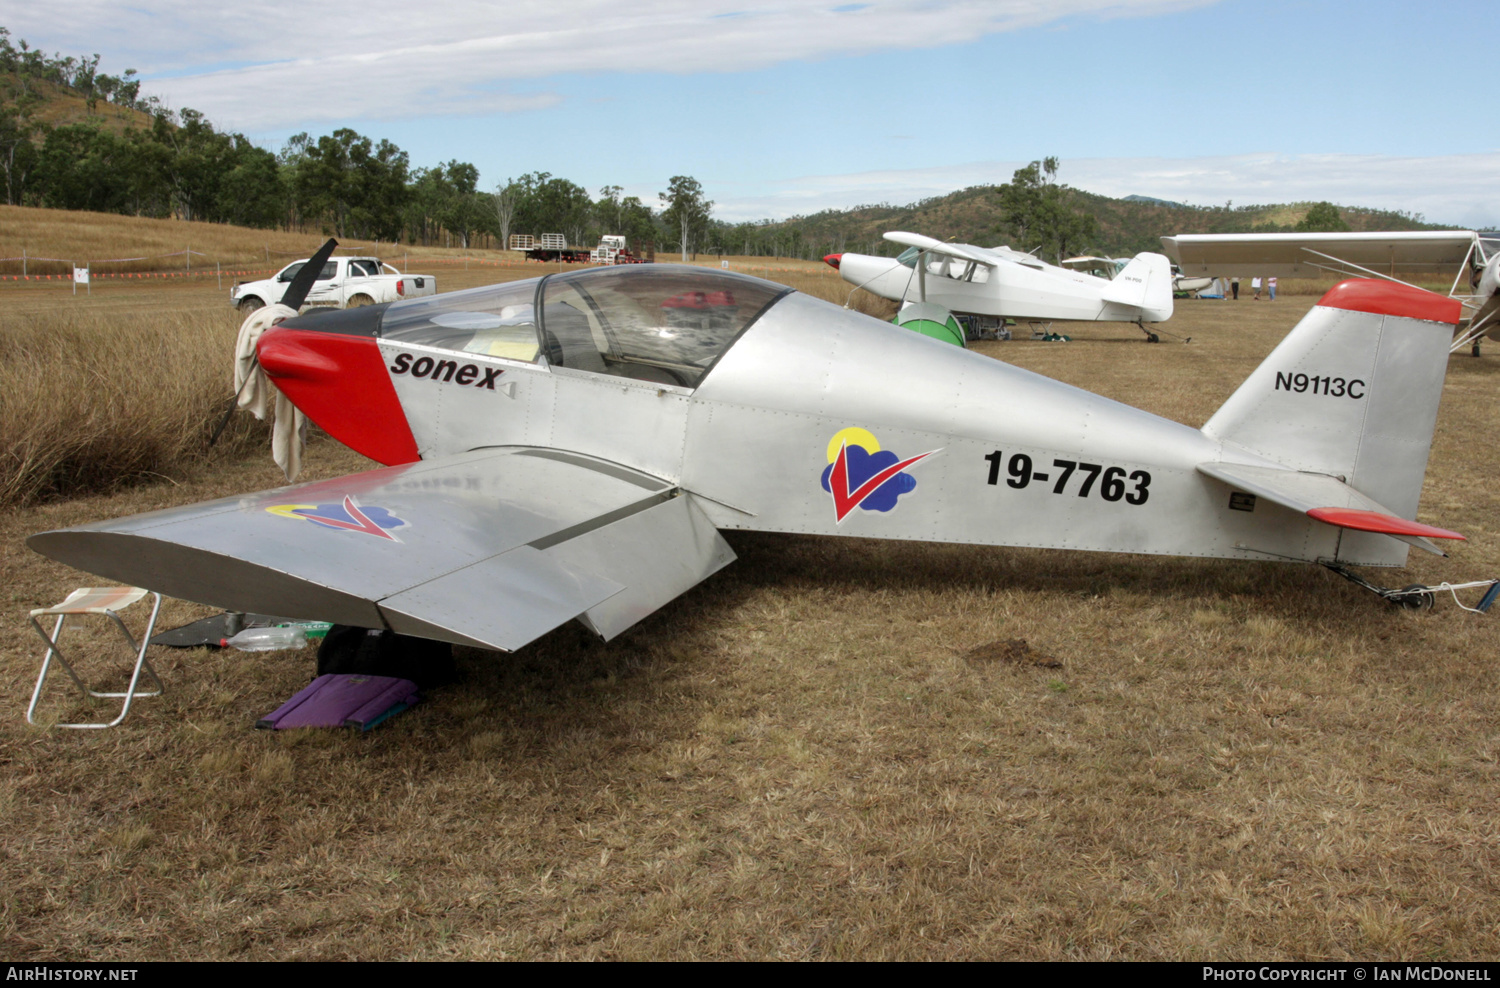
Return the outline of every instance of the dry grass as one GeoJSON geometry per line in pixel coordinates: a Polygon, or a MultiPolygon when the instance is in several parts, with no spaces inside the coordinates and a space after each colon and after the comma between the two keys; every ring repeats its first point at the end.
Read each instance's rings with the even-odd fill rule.
{"type": "MultiPolygon", "coordinates": [[[[309,679],[312,653],[175,652],[158,663],[172,692],[141,704],[123,728],[89,735],[31,729],[20,718],[39,656],[23,614],[89,579],[26,551],[20,540],[34,531],[272,486],[280,477],[263,454],[123,493],[31,506],[0,517],[0,561],[10,596],[0,623],[0,940],[9,958],[1132,958],[1484,958],[1500,950],[1500,832],[1491,813],[1500,761],[1495,621],[1442,604],[1432,613],[1394,611],[1319,569],[1275,565],[738,534],[739,562],[607,646],[568,626],[511,656],[459,650],[463,679],[370,735],[253,732],[249,725],[309,679]]],[[[1194,343],[1145,346],[1132,326],[1069,327],[1074,343],[986,343],[980,350],[1197,425],[1311,304],[1311,298],[1264,303],[1184,302],[1172,326],[1194,343]]],[[[1486,438],[1500,362],[1453,358],[1421,516],[1471,534],[1450,561],[1422,556],[1384,583],[1500,575],[1496,447],[1486,438]]],[[[310,450],[311,479],[360,468],[360,458],[327,443],[310,450]]],[[[203,615],[204,608],[171,602],[168,625],[203,615]]],[[[58,683],[46,709],[70,714],[58,683]]]]}
{"type": "MultiPolygon", "coordinates": [[[[32,259],[24,266],[29,274],[69,274],[71,261],[93,260],[94,274],[116,274],[122,272],[198,272],[198,277],[210,277],[217,261],[224,270],[275,270],[300,257],[307,257],[323,243],[327,235],[315,226],[302,233],[255,229],[222,224],[125,216],[113,214],[0,205],[0,258],[21,258],[23,251],[32,259]],[[145,260],[101,264],[101,259],[138,258],[145,260]],[[189,260],[179,252],[189,249],[197,253],[189,260]],[[62,260],[39,262],[38,257],[62,260]]],[[[482,261],[522,264],[518,255],[508,251],[409,246],[347,239],[340,245],[400,265],[408,259],[444,268],[482,261]]],[[[0,275],[20,275],[24,269],[21,260],[0,260],[0,275]]]]}
{"type": "Polygon", "coordinates": [[[0,311],[0,506],[81,492],[113,489],[146,476],[171,477],[191,466],[238,455],[267,433],[242,414],[211,451],[207,443],[233,392],[230,370],[238,318],[229,307],[187,303],[126,312],[98,305],[78,306],[71,298],[47,311],[0,311]]]}
{"type": "MultiPolygon", "coordinates": [[[[125,216],[113,214],[0,205],[0,259],[0,275],[16,276],[25,271],[31,275],[70,275],[72,263],[93,260],[93,274],[109,277],[122,273],[153,272],[211,278],[217,262],[225,272],[276,270],[292,260],[308,256],[325,242],[326,234],[316,227],[304,232],[253,229],[233,225],[125,216]],[[104,263],[100,259],[143,258],[145,259],[104,263]],[[197,253],[189,259],[179,253],[188,249],[197,253]],[[24,251],[32,259],[24,265],[20,259],[24,251]]],[[[464,282],[475,276],[478,284],[510,277],[509,267],[525,272],[515,277],[531,277],[560,267],[524,261],[520,253],[502,250],[375,243],[348,239],[340,245],[420,273],[419,263],[441,275],[459,275],[464,282]]],[[[729,256],[732,267],[774,279],[778,273],[823,268],[836,278],[836,273],[817,261],[729,256]]],[[[724,258],[702,254],[693,264],[717,266],[724,258]]],[[[658,262],[676,262],[677,254],[658,251],[658,262]]]]}

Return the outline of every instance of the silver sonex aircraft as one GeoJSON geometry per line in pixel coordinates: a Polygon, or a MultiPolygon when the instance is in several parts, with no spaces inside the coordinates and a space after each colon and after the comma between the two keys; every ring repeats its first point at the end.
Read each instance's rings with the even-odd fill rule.
{"type": "Polygon", "coordinates": [[[329,433],[386,468],[32,536],[31,548],[88,572],[229,610],[333,621],[491,649],[514,650],[573,618],[608,639],[734,560],[719,530],[732,529],[1347,565],[1401,566],[1411,544],[1462,536],[1415,521],[1458,302],[1399,284],[1350,280],[1329,291],[1202,429],[1195,429],[754,278],[705,268],[648,265],[592,269],[384,305],[289,318],[259,338],[259,363],[289,399],[329,433]]]}

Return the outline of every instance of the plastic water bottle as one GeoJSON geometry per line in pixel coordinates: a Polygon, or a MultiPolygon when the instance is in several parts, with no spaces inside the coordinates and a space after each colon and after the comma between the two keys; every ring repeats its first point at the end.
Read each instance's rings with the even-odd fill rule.
{"type": "Polygon", "coordinates": [[[305,621],[296,621],[281,625],[281,627],[297,628],[303,631],[305,637],[310,640],[319,640],[325,638],[333,625],[329,622],[305,621]]]}
{"type": "Polygon", "coordinates": [[[306,643],[306,635],[301,627],[256,627],[243,630],[229,638],[221,639],[220,645],[246,651],[263,651],[305,647],[306,643]]]}

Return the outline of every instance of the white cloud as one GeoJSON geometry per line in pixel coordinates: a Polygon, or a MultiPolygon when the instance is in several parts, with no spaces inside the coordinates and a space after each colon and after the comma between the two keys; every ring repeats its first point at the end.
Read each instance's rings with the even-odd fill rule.
{"type": "MultiPolygon", "coordinates": [[[[1064,161],[1060,180],[1078,188],[1113,197],[1137,194],[1194,204],[1217,205],[1230,200],[1240,204],[1330,200],[1341,205],[1391,209],[1423,214],[1427,221],[1477,229],[1500,226],[1500,204],[1495,196],[1496,177],[1500,175],[1500,151],[1471,154],[1422,157],[1334,154],[1284,155],[1269,153],[1193,158],[1072,159],[1064,161]]],[[[716,216],[734,220],[778,218],[865,203],[888,202],[900,205],[974,185],[1003,183],[1025,162],[978,162],[927,169],[879,171],[836,176],[814,176],[775,183],[737,195],[720,192],[716,216]]]]}
{"type": "Polygon", "coordinates": [[[509,84],[570,73],[739,71],[802,59],[941,46],[1080,16],[1104,18],[1153,15],[1212,3],[1217,0],[883,0],[858,6],[833,0],[814,6],[798,0],[536,0],[446,0],[437,4],[372,9],[287,0],[208,6],[193,0],[150,0],[126,6],[109,0],[73,0],[65,24],[44,3],[19,6],[5,17],[16,36],[79,52],[107,46],[110,65],[133,65],[151,77],[146,88],[178,106],[192,106],[234,130],[278,129],[333,120],[388,119],[440,113],[475,113],[528,106],[537,96],[505,91],[509,84]]]}

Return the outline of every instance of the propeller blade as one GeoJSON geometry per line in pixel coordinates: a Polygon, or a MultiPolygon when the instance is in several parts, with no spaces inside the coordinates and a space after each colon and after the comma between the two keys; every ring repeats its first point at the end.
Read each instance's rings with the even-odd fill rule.
{"type": "Polygon", "coordinates": [[[336,239],[330,238],[298,272],[281,299],[281,304],[298,311],[305,301],[322,269],[338,244],[336,239]]]}

